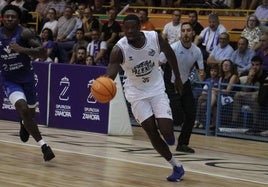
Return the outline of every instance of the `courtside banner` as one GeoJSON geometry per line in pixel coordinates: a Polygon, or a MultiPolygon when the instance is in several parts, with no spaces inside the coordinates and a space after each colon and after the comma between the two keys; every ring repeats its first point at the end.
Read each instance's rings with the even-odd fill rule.
{"type": "Polygon", "coordinates": [[[49,96],[50,103],[49,104],[49,127],[53,127],[70,129],[87,131],[108,134],[109,104],[105,104],[97,103],[92,97],[90,93],[90,88],[93,81],[98,77],[106,73],[106,67],[88,66],[83,65],[65,64],[52,64],[51,67],[50,87],[49,96]]]}
{"type": "MultiPolygon", "coordinates": [[[[36,116],[35,116],[37,125],[38,124],[46,124],[47,108],[47,103],[48,79],[48,68],[49,64],[48,63],[38,62],[33,62],[34,71],[35,73],[35,77],[37,92],[37,99],[36,116]]],[[[8,120],[13,121],[18,121],[19,119],[19,115],[15,108],[10,102],[8,98],[6,96],[1,87],[0,96],[1,100],[0,119],[8,120]]]]}
{"type": "Polygon", "coordinates": [[[2,81],[0,77],[0,83],[1,87],[0,94],[1,103],[0,114],[0,119],[14,121],[19,121],[19,115],[15,108],[11,103],[7,97],[6,96],[3,90],[2,85],[2,81]]]}
{"type": "Polygon", "coordinates": [[[34,68],[36,85],[37,93],[37,98],[36,117],[36,122],[39,124],[47,125],[47,112],[48,90],[49,84],[48,80],[49,70],[49,66],[52,64],[45,62],[33,62],[33,66],[34,68]]]}

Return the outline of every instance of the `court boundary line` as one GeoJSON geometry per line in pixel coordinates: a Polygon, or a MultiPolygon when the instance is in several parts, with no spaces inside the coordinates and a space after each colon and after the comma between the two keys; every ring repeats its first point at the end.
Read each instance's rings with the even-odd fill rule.
{"type": "MultiPolygon", "coordinates": [[[[58,151],[62,152],[76,154],[85,156],[89,156],[98,158],[107,159],[118,161],[135,164],[151,166],[155,167],[166,168],[171,168],[166,166],[161,165],[153,164],[142,162],[128,160],[120,158],[110,157],[98,155],[87,153],[82,153],[75,151],[54,148],[52,149],[58,151]]],[[[268,185],[268,183],[258,181],[250,180],[234,177],[227,176],[221,175],[205,172],[198,171],[189,169],[186,169],[186,172],[190,172],[200,174],[226,179],[239,180],[237,181],[249,182],[257,184],[268,185]]],[[[40,146],[30,144],[26,144],[22,143],[9,141],[0,139],[0,142],[10,144],[20,145],[32,147],[38,147],[40,146]]]]}

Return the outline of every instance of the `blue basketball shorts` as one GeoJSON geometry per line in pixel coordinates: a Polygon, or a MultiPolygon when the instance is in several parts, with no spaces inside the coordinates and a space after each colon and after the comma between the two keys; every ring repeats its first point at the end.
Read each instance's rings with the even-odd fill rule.
{"type": "Polygon", "coordinates": [[[36,105],[37,101],[36,92],[35,81],[30,82],[26,83],[16,83],[8,81],[4,81],[3,84],[3,88],[6,95],[12,104],[15,106],[15,104],[18,100],[22,99],[26,101],[29,107],[30,108],[34,108],[36,105]]]}

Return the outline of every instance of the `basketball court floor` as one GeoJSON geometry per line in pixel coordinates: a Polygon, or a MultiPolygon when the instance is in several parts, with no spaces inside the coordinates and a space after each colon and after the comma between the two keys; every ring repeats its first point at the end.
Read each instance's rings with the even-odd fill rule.
{"type": "MultiPolygon", "coordinates": [[[[175,146],[170,147],[176,158],[183,164],[186,171],[184,180],[174,183],[166,181],[166,177],[172,172],[170,165],[164,159],[160,157],[152,147],[141,127],[132,127],[134,136],[109,136],[102,134],[62,129],[50,128],[39,126],[42,134],[44,138],[53,149],[56,156],[56,158],[49,162],[44,162],[40,148],[32,138],[26,143],[21,143],[18,135],[19,127],[18,123],[7,121],[0,121],[0,187],[7,187],[98,187],[173,187],[177,186],[184,187],[264,187],[268,186],[268,144],[263,142],[250,141],[238,139],[200,135],[192,134],[191,145],[197,152],[194,154],[187,154],[180,152],[175,152],[175,146]]],[[[176,132],[176,138],[180,133],[176,132]]]]}

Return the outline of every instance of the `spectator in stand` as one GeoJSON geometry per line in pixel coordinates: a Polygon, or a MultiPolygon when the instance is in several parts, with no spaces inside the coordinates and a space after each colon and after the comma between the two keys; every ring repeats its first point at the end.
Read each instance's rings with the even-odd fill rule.
{"type": "Polygon", "coordinates": [[[268,0],[262,0],[262,4],[257,7],[255,13],[255,14],[260,21],[261,23],[261,25],[266,26],[268,26],[268,0]]]}
{"type": "Polygon", "coordinates": [[[268,31],[264,32],[261,36],[259,42],[260,40],[260,45],[261,45],[260,49],[256,52],[256,55],[260,56],[262,58],[262,62],[263,68],[264,70],[268,71],[268,31]]]}
{"type": "Polygon", "coordinates": [[[249,15],[246,21],[246,25],[241,34],[241,36],[246,38],[248,40],[249,44],[249,48],[254,49],[252,50],[257,50],[260,46],[258,42],[259,42],[259,38],[262,33],[262,32],[259,26],[260,26],[260,23],[256,15],[252,14],[250,15],[249,15]]]}
{"type": "Polygon", "coordinates": [[[71,38],[75,39],[75,37],[77,29],[83,28],[81,27],[83,26],[82,19],[79,18],[81,17],[75,16],[76,21],[75,26],[72,30],[68,37],[71,38]]]}
{"type": "Polygon", "coordinates": [[[240,37],[237,43],[237,48],[232,54],[230,59],[231,59],[234,64],[236,64],[238,73],[238,77],[247,75],[249,70],[251,67],[251,60],[254,55],[255,57],[255,51],[249,48],[248,45],[248,41],[246,38],[242,37],[240,37]]]}
{"type": "Polygon", "coordinates": [[[74,64],[86,65],[86,59],[87,57],[86,52],[86,48],[81,46],[81,47],[78,48],[76,54],[76,56],[74,64]]]}
{"type": "Polygon", "coordinates": [[[207,107],[208,101],[207,103],[208,95],[208,91],[212,91],[211,92],[211,103],[212,119],[211,123],[213,127],[214,126],[216,121],[216,113],[217,95],[215,90],[219,89],[218,88],[219,78],[219,66],[217,65],[212,65],[210,69],[210,74],[208,78],[204,80],[205,84],[203,87],[201,95],[198,98],[197,108],[195,124],[194,127],[197,128],[204,128],[204,124],[206,121],[206,117],[205,119],[206,114],[205,113],[207,107]],[[211,90],[209,90],[211,84],[212,88],[211,90]]]}
{"type": "Polygon", "coordinates": [[[146,30],[148,31],[155,30],[155,26],[149,21],[148,12],[148,10],[146,9],[141,9],[140,11],[139,9],[139,14],[138,14],[141,24],[141,30],[146,30]]]}
{"type": "Polygon", "coordinates": [[[0,15],[2,10],[6,5],[7,5],[9,1],[7,0],[1,0],[0,3],[0,15]]]}
{"type": "MultiPolygon", "coordinates": [[[[233,102],[233,98],[234,94],[235,91],[239,90],[239,88],[232,85],[235,84],[239,84],[239,79],[237,73],[236,67],[234,63],[230,60],[226,59],[227,60],[223,60],[220,66],[220,75],[219,84],[222,83],[228,84],[226,85],[221,85],[221,96],[220,100],[222,107],[225,107],[225,104],[227,108],[222,108],[222,110],[230,110],[230,106],[229,104],[233,102]]],[[[231,121],[228,114],[228,117],[223,120],[228,121],[228,123],[231,121]]],[[[211,128],[209,129],[214,130],[215,128],[215,126],[211,126],[211,128]]],[[[215,89],[216,93],[217,93],[217,97],[219,97],[217,89],[215,89]]],[[[222,120],[222,116],[224,116],[223,114],[221,117],[222,120]]]]}
{"type": "Polygon", "coordinates": [[[153,6],[153,1],[151,0],[136,0],[135,3],[135,5],[140,6],[153,6]]]}
{"type": "MultiPolygon", "coordinates": [[[[104,5],[104,0],[94,0],[94,6],[92,7],[93,13],[94,14],[106,14],[106,8],[102,5],[104,5]]],[[[116,12],[117,14],[117,11],[116,12]]]]}
{"type": "Polygon", "coordinates": [[[195,32],[195,37],[193,39],[193,43],[194,41],[196,36],[198,36],[204,28],[198,21],[198,14],[196,10],[191,10],[193,11],[189,11],[188,15],[189,17],[189,21],[192,25],[195,32]]]}
{"type": "Polygon", "coordinates": [[[46,18],[47,12],[46,13],[46,8],[47,4],[52,0],[39,0],[39,1],[36,7],[35,12],[37,12],[39,14],[39,18],[40,22],[45,18],[46,18]]]}
{"type": "Polygon", "coordinates": [[[88,43],[87,39],[86,41],[84,35],[84,31],[81,27],[80,29],[77,29],[76,32],[76,39],[75,37],[76,42],[73,46],[71,59],[70,60],[70,64],[75,63],[77,59],[76,59],[78,51],[78,50],[80,47],[87,48],[88,43]]]}
{"type": "Polygon", "coordinates": [[[86,65],[93,66],[91,65],[96,65],[94,61],[94,57],[90,55],[87,55],[86,60],[86,65]]]}
{"type": "Polygon", "coordinates": [[[179,10],[174,10],[172,13],[172,22],[167,23],[164,27],[163,32],[162,30],[162,35],[163,39],[167,40],[169,44],[171,44],[180,39],[181,25],[181,21],[180,23],[181,17],[181,11],[179,10]]]}
{"type": "MultiPolygon", "coordinates": [[[[232,122],[233,126],[237,126],[237,125],[241,124],[239,120],[239,114],[241,110],[243,105],[249,106],[251,109],[255,109],[255,107],[257,104],[257,100],[258,90],[253,88],[245,87],[241,87],[241,91],[239,91],[234,94],[234,98],[232,114],[232,122]]],[[[241,85],[254,86],[259,86],[260,84],[255,77],[256,74],[258,74],[255,67],[253,67],[249,70],[248,75],[240,77],[240,83],[241,85]]],[[[253,63],[255,60],[255,58],[253,58],[253,63]]]]}
{"type": "MultiPolygon", "coordinates": [[[[220,65],[220,77],[219,82],[222,83],[235,84],[239,84],[239,79],[237,74],[237,70],[235,65],[231,60],[225,59],[227,60],[223,60],[220,65]]],[[[223,86],[222,89],[223,94],[227,94],[231,91],[234,90],[234,86],[230,85],[226,85],[228,86],[223,86]]]]}
{"type": "Polygon", "coordinates": [[[116,10],[112,7],[107,11],[108,21],[105,23],[104,24],[102,28],[101,37],[100,37],[102,41],[106,41],[107,47],[107,51],[109,57],[110,52],[117,41],[120,39],[119,34],[121,32],[121,28],[120,24],[116,21],[117,14],[116,10]]]}
{"type": "Polygon", "coordinates": [[[25,1],[23,0],[11,0],[9,3],[9,4],[14,5],[20,7],[23,11],[23,5],[24,7],[25,1]]]}
{"type": "MultiPolygon", "coordinates": [[[[173,1],[174,0],[161,0],[160,3],[161,3],[161,7],[173,7],[174,6],[173,1]]],[[[171,11],[167,10],[163,10],[162,13],[164,14],[168,13],[171,13],[171,11]]]]}
{"type": "Polygon", "coordinates": [[[49,62],[53,62],[56,56],[57,47],[54,41],[53,36],[52,30],[48,28],[44,28],[41,33],[41,38],[42,46],[45,47],[45,48],[47,52],[47,57],[49,57],[45,60],[43,61],[49,62]]]}
{"type": "Polygon", "coordinates": [[[177,1],[173,1],[173,5],[176,7],[181,7],[181,2],[182,4],[183,0],[175,0],[177,1]]]}
{"type": "Polygon", "coordinates": [[[85,10],[87,7],[88,6],[84,3],[79,3],[75,12],[76,16],[80,19],[83,20],[83,18],[85,14],[84,15],[85,10]]]}
{"type": "Polygon", "coordinates": [[[47,4],[51,1],[49,0],[39,0],[39,1],[36,7],[35,12],[39,13],[38,14],[39,24],[38,33],[40,33],[42,29],[44,24],[47,20],[47,12],[50,10],[46,11],[46,8],[47,4]]]}
{"type": "Polygon", "coordinates": [[[33,21],[33,17],[32,14],[28,13],[31,11],[35,11],[36,7],[38,3],[38,1],[36,0],[11,0],[9,4],[11,4],[19,7],[20,9],[21,7],[22,13],[22,18],[20,23],[25,26],[28,27],[32,25],[28,25],[28,21],[29,22],[33,21]]]}
{"type": "Polygon", "coordinates": [[[233,49],[229,43],[229,34],[226,32],[224,32],[220,34],[219,39],[219,44],[215,47],[214,48],[211,53],[207,60],[207,65],[216,64],[220,65],[222,61],[222,60],[229,59],[230,59],[232,54],[234,50],[233,49]]]}
{"type": "Polygon", "coordinates": [[[200,35],[196,37],[194,43],[200,47],[203,54],[204,61],[205,59],[206,61],[209,55],[216,46],[218,45],[220,33],[227,32],[226,28],[221,24],[220,23],[218,15],[214,13],[211,13],[208,17],[209,26],[205,28],[201,31],[200,35]],[[202,45],[199,45],[200,44],[202,45]]]}
{"type": "MultiPolygon", "coordinates": [[[[247,98],[246,100],[249,101],[251,100],[252,105],[253,121],[253,126],[251,126],[249,130],[245,133],[250,135],[252,134],[259,133],[261,130],[259,118],[260,110],[260,106],[258,103],[258,91],[254,91],[256,92],[252,92],[252,96],[247,98]]],[[[253,85],[253,84],[258,82],[261,85],[268,81],[268,72],[263,69],[262,60],[262,58],[258,56],[254,56],[252,59],[252,67],[254,75],[254,77],[251,81],[253,82],[248,82],[248,84],[253,85]]],[[[234,114],[233,118],[234,122],[236,120],[235,116],[234,114]]],[[[250,81],[250,80],[251,79],[247,80],[250,81]]]]}
{"type": "Polygon", "coordinates": [[[40,2],[37,0],[25,0],[25,2],[23,6],[23,9],[24,7],[27,11],[31,12],[34,12],[36,10],[37,4],[40,2]]]}
{"type": "Polygon", "coordinates": [[[108,64],[107,46],[107,44],[106,42],[101,40],[100,38],[100,34],[98,30],[99,29],[94,29],[96,30],[92,30],[92,41],[88,44],[87,49],[87,54],[94,57],[94,61],[96,65],[103,66],[107,66],[108,64]]]}
{"type": "Polygon", "coordinates": [[[51,0],[47,5],[45,9],[45,13],[46,12],[51,8],[54,8],[55,9],[57,14],[57,18],[59,18],[64,14],[66,5],[67,5],[65,1],[66,0],[51,0]]]}
{"type": "Polygon", "coordinates": [[[59,62],[64,63],[69,63],[70,58],[69,55],[75,42],[73,37],[72,32],[76,25],[76,18],[77,17],[73,16],[73,10],[72,8],[67,6],[65,9],[64,14],[64,15],[59,18],[58,23],[58,30],[57,34],[56,43],[58,44],[59,54],[59,62]]]}
{"type": "Polygon", "coordinates": [[[42,31],[45,27],[46,28],[52,29],[51,30],[53,34],[53,36],[54,40],[57,36],[58,26],[58,21],[56,17],[56,10],[54,8],[50,8],[47,13],[46,19],[47,17],[48,21],[44,24],[42,31]]]}
{"type": "Polygon", "coordinates": [[[257,5],[258,7],[258,1],[260,0],[242,0],[241,2],[240,9],[247,10],[252,10],[256,9],[257,5]]]}
{"type": "Polygon", "coordinates": [[[83,24],[83,28],[85,33],[85,39],[89,41],[91,41],[91,36],[93,28],[94,30],[97,29],[98,29],[100,33],[101,32],[102,26],[98,19],[94,17],[92,12],[91,8],[86,8],[84,12],[84,16],[82,20],[83,24]]]}

